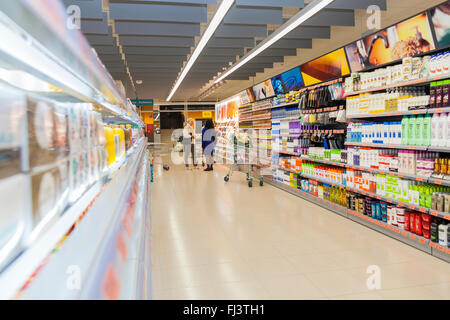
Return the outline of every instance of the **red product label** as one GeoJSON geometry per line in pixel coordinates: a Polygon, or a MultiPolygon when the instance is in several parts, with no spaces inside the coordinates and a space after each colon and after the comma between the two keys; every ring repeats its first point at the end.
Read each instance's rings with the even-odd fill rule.
{"type": "Polygon", "coordinates": [[[415,233],[415,215],[414,213],[410,213],[409,216],[409,227],[410,225],[409,231],[413,233],[415,233]]]}
{"type": "Polygon", "coordinates": [[[421,220],[419,215],[417,215],[417,218],[415,220],[415,233],[418,235],[422,235],[422,225],[421,220]]]}

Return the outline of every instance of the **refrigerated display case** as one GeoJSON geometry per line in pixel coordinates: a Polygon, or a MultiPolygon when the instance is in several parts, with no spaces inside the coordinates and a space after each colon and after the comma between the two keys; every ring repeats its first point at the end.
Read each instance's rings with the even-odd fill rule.
{"type": "Polygon", "coordinates": [[[79,30],[57,27],[67,19],[59,1],[19,1],[3,1],[0,5],[0,34],[5,41],[0,44],[0,211],[0,299],[149,299],[151,295],[149,186],[150,168],[144,125],[131,102],[124,97],[79,30]]]}

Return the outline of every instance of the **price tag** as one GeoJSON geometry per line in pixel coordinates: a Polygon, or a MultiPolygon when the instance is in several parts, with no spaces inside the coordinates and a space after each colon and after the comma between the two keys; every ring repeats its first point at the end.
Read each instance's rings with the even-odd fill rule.
{"type": "Polygon", "coordinates": [[[423,182],[423,178],[421,177],[416,177],[416,180],[420,182],[423,182]]]}
{"type": "Polygon", "coordinates": [[[434,182],[434,184],[441,185],[442,185],[442,180],[435,179],[434,182]]]}
{"type": "Polygon", "coordinates": [[[413,205],[409,205],[408,208],[412,210],[416,209],[415,208],[415,206],[413,205]]]}
{"type": "Polygon", "coordinates": [[[403,114],[401,112],[397,112],[396,115],[399,116],[403,114]]]}
{"type": "Polygon", "coordinates": [[[403,178],[405,176],[402,174],[398,174],[398,177],[403,178]]]}
{"type": "Polygon", "coordinates": [[[122,259],[122,261],[125,261],[127,254],[127,248],[125,242],[123,238],[122,232],[119,232],[119,234],[116,241],[116,247],[118,250],[122,259]]]}
{"type": "Polygon", "coordinates": [[[426,242],[426,240],[422,238],[420,238],[418,239],[420,243],[425,244],[426,242]]]}
{"type": "Polygon", "coordinates": [[[106,272],[105,277],[103,281],[102,289],[105,299],[110,300],[117,300],[119,297],[120,288],[120,284],[117,276],[112,266],[113,265],[109,265],[106,272]]]}
{"type": "Polygon", "coordinates": [[[419,111],[418,110],[414,110],[413,113],[415,115],[419,114],[419,111]]]}
{"type": "Polygon", "coordinates": [[[439,246],[436,248],[440,251],[444,252],[445,250],[445,248],[441,246],[439,246]]]}
{"type": "Polygon", "coordinates": [[[445,215],[444,218],[446,220],[450,220],[450,215],[445,215]]]}
{"type": "Polygon", "coordinates": [[[429,245],[433,248],[435,248],[436,250],[437,246],[435,243],[434,243],[430,241],[429,245]]]}
{"type": "Polygon", "coordinates": [[[442,113],[445,111],[443,109],[439,108],[440,109],[436,109],[435,113],[442,113]]]}
{"type": "Polygon", "coordinates": [[[410,233],[409,238],[415,240],[416,238],[416,236],[412,234],[411,235],[410,233]]]}
{"type": "Polygon", "coordinates": [[[380,197],[382,196],[380,196],[375,197],[379,200],[383,199],[380,197]]]}
{"type": "Polygon", "coordinates": [[[426,209],[424,208],[419,208],[419,211],[423,213],[426,213],[426,209]]]}
{"type": "Polygon", "coordinates": [[[403,236],[407,237],[408,235],[409,234],[405,231],[402,231],[401,235],[402,233],[402,237],[403,236]]]}
{"type": "Polygon", "coordinates": [[[430,214],[434,216],[438,217],[438,212],[437,212],[433,210],[434,211],[430,211],[430,214]]]}
{"type": "Polygon", "coordinates": [[[392,116],[392,112],[389,112],[385,114],[388,116],[392,116]]]}
{"type": "Polygon", "coordinates": [[[401,208],[402,207],[405,205],[403,202],[399,202],[398,204],[401,208]]]}

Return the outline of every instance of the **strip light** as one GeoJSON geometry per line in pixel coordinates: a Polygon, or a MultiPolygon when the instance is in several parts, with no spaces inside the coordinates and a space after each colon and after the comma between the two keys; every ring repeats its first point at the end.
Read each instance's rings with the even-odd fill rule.
{"type": "Polygon", "coordinates": [[[171,92],[166,101],[170,101],[173,96],[190,70],[201,53],[210,39],[212,37],[233,4],[234,4],[235,0],[223,0],[220,4],[213,17],[211,21],[196,47],[190,58],[176,82],[171,92]]]}
{"type": "Polygon", "coordinates": [[[217,79],[214,81],[217,83],[225,79],[231,74],[265,50],[271,46],[276,42],[295,29],[334,1],[335,0],[314,0],[290,19],[273,33],[252,50],[242,59],[236,64],[229,69],[217,79]]]}

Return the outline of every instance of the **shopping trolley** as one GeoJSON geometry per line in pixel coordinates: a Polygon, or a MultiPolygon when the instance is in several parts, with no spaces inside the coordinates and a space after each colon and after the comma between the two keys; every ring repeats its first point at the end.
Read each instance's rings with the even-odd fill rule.
{"type": "MultiPolygon", "coordinates": [[[[246,176],[246,180],[250,189],[253,185],[253,179],[250,174],[252,170],[251,151],[252,150],[250,140],[246,134],[239,137],[239,138],[233,135],[233,162],[229,166],[228,172],[224,178],[224,182],[228,182],[233,174],[234,171],[245,172],[246,176]]],[[[262,176],[259,180],[259,185],[262,186],[264,185],[263,178],[262,176]]]]}

